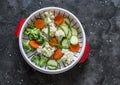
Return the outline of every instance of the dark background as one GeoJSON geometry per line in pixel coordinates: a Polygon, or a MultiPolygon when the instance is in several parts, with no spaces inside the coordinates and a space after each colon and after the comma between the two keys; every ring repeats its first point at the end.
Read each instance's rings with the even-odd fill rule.
{"type": "Polygon", "coordinates": [[[0,85],[120,85],[120,0],[0,0],[0,85]],[[24,60],[19,50],[18,41],[18,40],[15,36],[15,28],[17,24],[21,18],[27,18],[30,14],[39,9],[43,7],[47,7],[48,6],[56,6],[64,8],[76,15],[81,22],[83,26],[86,33],[87,40],[90,44],[91,46],[91,50],[89,56],[87,60],[84,64],[76,65],[75,67],[68,71],[64,73],[56,75],[49,75],[38,72],[31,68],[24,60]]]}

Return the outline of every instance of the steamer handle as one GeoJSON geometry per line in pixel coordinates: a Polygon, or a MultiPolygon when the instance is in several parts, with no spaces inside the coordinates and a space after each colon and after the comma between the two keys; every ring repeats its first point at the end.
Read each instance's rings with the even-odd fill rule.
{"type": "MultiPolygon", "coordinates": [[[[83,55],[79,62],[79,64],[84,63],[86,60],[88,56],[90,50],[90,46],[89,43],[86,43],[85,50],[83,55]]],[[[17,39],[18,37],[19,39],[19,34],[23,24],[24,24],[24,23],[26,19],[27,18],[22,18],[24,19],[21,19],[16,27],[15,34],[17,39]]]]}
{"type": "Polygon", "coordinates": [[[88,42],[86,42],[85,50],[82,57],[79,62],[79,64],[84,63],[86,61],[90,51],[90,46],[88,42]]]}
{"type": "Polygon", "coordinates": [[[16,27],[15,32],[16,38],[19,38],[19,34],[23,24],[24,24],[24,23],[26,19],[24,18],[22,18],[18,23],[16,27]]]}

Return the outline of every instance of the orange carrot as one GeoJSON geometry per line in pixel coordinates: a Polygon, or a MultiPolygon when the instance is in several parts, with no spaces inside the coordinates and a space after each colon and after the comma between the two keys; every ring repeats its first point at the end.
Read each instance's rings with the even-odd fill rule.
{"type": "Polygon", "coordinates": [[[41,45],[39,44],[35,41],[35,40],[31,40],[30,43],[29,43],[32,48],[37,48],[41,45]]]}
{"type": "Polygon", "coordinates": [[[70,50],[73,52],[78,52],[80,48],[80,44],[74,45],[71,44],[70,46],[70,50]]]}
{"type": "Polygon", "coordinates": [[[40,19],[37,19],[35,22],[35,27],[41,29],[43,28],[45,23],[44,24],[44,20],[40,19]]]}
{"type": "Polygon", "coordinates": [[[63,23],[64,19],[64,17],[60,15],[57,15],[54,20],[54,22],[58,25],[63,23]]]}
{"type": "Polygon", "coordinates": [[[59,49],[57,49],[54,53],[53,58],[56,60],[60,59],[62,55],[62,51],[59,49]]]}
{"type": "MultiPolygon", "coordinates": [[[[58,43],[57,39],[55,38],[51,38],[51,41],[56,44],[58,43]]],[[[49,45],[52,47],[54,47],[54,45],[52,44],[49,45]]]]}

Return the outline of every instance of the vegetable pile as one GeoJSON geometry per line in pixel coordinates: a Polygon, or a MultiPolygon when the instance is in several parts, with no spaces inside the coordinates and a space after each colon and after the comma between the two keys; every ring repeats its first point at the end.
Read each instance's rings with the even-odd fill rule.
{"type": "Polygon", "coordinates": [[[31,59],[32,62],[36,65],[40,67],[46,67],[51,70],[55,70],[60,68],[59,65],[61,63],[63,63],[65,67],[66,66],[70,65],[72,62],[74,57],[74,52],[78,52],[80,48],[80,46],[78,38],[78,34],[77,30],[73,27],[72,28],[71,23],[69,19],[69,18],[64,17],[61,15],[54,16],[54,15],[51,11],[47,11],[39,15],[42,17],[39,19],[37,19],[26,27],[24,31],[24,36],[28,37],[28,40],[27,40],[23,42],[23,46],[26,52],[27,53],[28,53],[32,52],[36,50],[37,52],[37,54],[34,54],[31,59]]]}

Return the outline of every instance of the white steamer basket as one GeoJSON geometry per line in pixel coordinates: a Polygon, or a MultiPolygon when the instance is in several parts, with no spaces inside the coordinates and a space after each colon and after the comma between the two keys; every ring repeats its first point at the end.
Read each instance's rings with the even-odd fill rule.
{"type": "Polygon", "coordinates": [[[45,7],[47,8],[43,8],[36,11],[29,16],[26,20],[21,29],[19,37],[19,44],[20,50],[22,54],[23,57],[28,64],[35,69],[40,72],[48,74],[56,74],[64,72],[70,69],[78,63],[82,56],[84,52],[86,43],[86,38],[84,30],[80,22],[75,16],[76,15],[74,15],[70,12],[62,8],[54,7],[45,7]],[[55,16],[59,14],[65,16],[63,17],[68,17],[70,19],[72,26],[76,28],[78,32],[79,42],[81,47],[79,51],[79,52],[74,53],[74,61],[69,65],[65,67],[62,63],[59,65],[59,69],[55,70],[50,70],[45,67],[42,68],[36,65],[32,62],[31,62],[30,58],[31,60],[32,55],[33,55],[37,52],[29,53],[31,54],[26,54],[26,53],[23,47],[23,41],[26,40],[24,35],[23,34],[24,31],[28,24],[32,23],[31,22],[36,20],[36,18],[40,18],[40,14],[46,11],[50,11],[49,10],[53,12],[55,16]]]}

